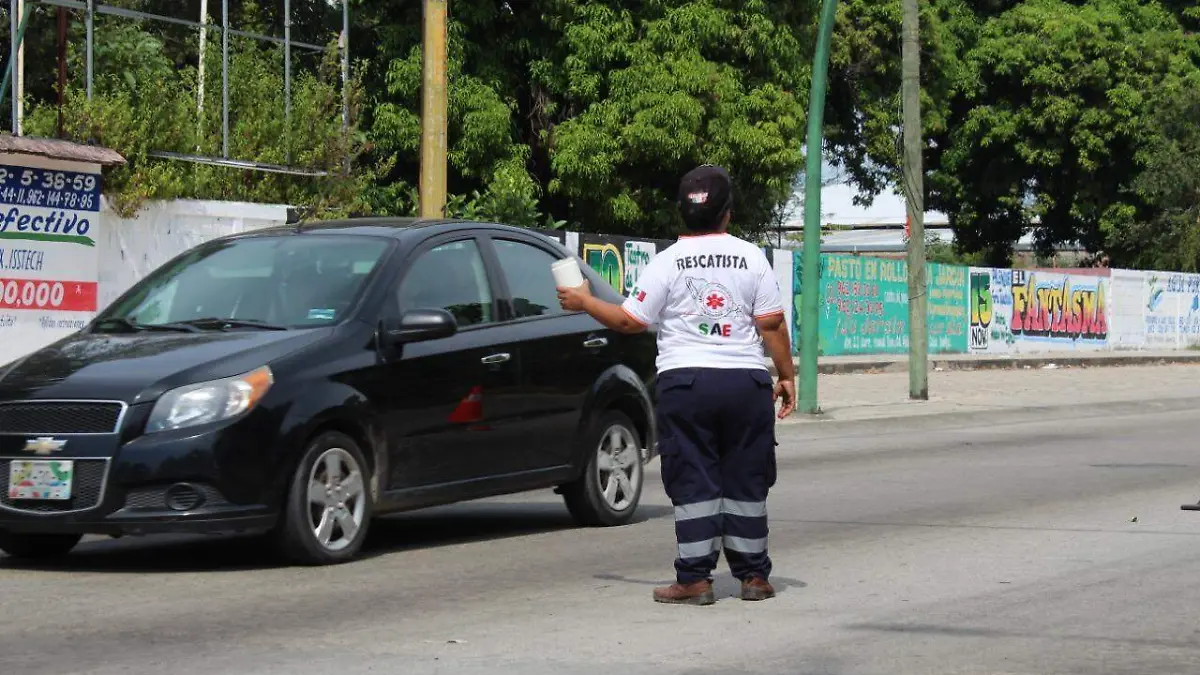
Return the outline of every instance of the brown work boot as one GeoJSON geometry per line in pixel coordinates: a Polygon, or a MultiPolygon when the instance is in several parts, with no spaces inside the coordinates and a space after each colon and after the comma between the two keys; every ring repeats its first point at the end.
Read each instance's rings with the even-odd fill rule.
{"type": "Polygon", "coordinates": [[[716,602],[711,581],[706,580],[685,584],[677,583],[667,587],[656,588],[653,593],[654,602],[670,604],[705,605],[710,605],[716,602]]]}
{"type": "Polygon", "coordinates": [[[764,579],[755,577],[743,581],[741,589],[741,599],[747,601],[758,601],[768,599],[774,597],[775,591],[772,585],[764,579]]]}

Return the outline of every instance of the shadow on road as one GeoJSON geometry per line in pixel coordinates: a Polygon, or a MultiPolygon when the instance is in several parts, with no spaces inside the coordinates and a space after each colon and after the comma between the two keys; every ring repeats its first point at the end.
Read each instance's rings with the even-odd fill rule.
{"type": "MultiPolygon", "coordinates": [[[[722,575],[714,575],[713,590],[717,598],[740,596],[740,582],[727,573],[722,575]]],[[[665,586],[674,583],[674,578],[666,578],[655,580],[634,579],[614,574],[599,574],[592,577],[599,580],[613,581],[650,587],[665,586]]],[[[773,575],[769,579],[777,594],[781,594],[792,588],[798,589],[808,587],[804,581],[773,575]]]]}
{"type": "MultiPolygon", "coordinates": [[[[135,537],[83,542],[70,555],[55,561],[22,562],[0,555],[0,569],[24,569],[110,573],[157,573],[232,572],[285,567],[266,538],[238,536],[216,537],[170,535],[149,537],[135,537]]],[[[467,503],[384,517],[374,521],[357,562],[409,550],[434,548],[464,543],[475,543],[579,528],[560,502],[505,502],[501,503],[467,503]]],[[[672,514],[671,507],[641,504],[634,519],[634,524],[672,514]]]]}
{"type": "MultiPolygon", "coordinates": [[[[362,553],[364,558],[417,548],[423,549],[465,543],[470,543],[579,528],[561,503],[517,503],[490,505],[459,505],[383,518],[375,522],[362,553]]],[[[673,514],[672,507],[641,504],[631,525],[673,514]]]]}

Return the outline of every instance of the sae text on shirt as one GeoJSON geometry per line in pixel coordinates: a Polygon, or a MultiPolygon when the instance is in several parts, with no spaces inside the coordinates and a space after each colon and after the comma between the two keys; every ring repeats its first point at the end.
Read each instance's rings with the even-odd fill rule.
{"type": "Polygon", "coordinates": [[[658,372],[681,368],[767,369],[762,341],[754,320],[784,313],[780,291],[766,255],[755,245],[728,234],[685,236],[654,258],[643,272],[622,307],[630,317],[646,326],[658,325],[658,372]]]}

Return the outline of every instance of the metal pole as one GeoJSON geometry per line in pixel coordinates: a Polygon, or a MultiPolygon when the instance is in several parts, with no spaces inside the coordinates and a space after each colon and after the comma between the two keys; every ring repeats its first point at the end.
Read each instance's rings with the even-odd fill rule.
{"type": "Polygon", "coordinates": [[[67,79],[67,34],[68,28],[67,11],[62,7],[56,9],[57,19],[57,50],[58,80],[57,103],[58,109],[57,132],[56,136],[61,139],[64,134],[64,121],[65,90],[67,79]]]}
{"type": "MultiPolygon", "coordinates": [[[[19,136],[23,135],[24,101],[24,77],[25,71],[24,46],[23,39],[17,44],[16,61],[16,73],[14,77],[14,91],[16,95],[16,122],[14,135],[19,136]]],[[[25,13],[25,0],[18,0],[18,11],[15,16],[23,20],[25,13]]]]}
{"type": "Polygon", "coordinates": [[[342,4],[343,16],[343,27],[341,39],[342,47],[341,51],[343,88],[342,117],[342,127],[347,150],[344,160],[343,172],[345,176],[349,176],[351,169],[350,141],[349,137],[350,115],[350,70],[349,47],[350,32],[349,11],[349,0],[343,0],[342,4]]]}
{"type": "MultiPolygon", "coordinates": [[[[19,0],[10,0],[10,58],[6,69],[4,83],[7,88],[10,80],[15,80],[17,76],[14,57],[17,52],[19,41],[18,31],[24,17],[19,18],[19,0]]],[[[10,129],[14,135],[19,135],[18,128],[18,95],[16,85],[12,91],[12,96],[10,109],[11,117],[10,129]]]]}
{"type": "Polygon", "coordinates": [[[821,227],[820,216],[823,125],[830,47],[836,15],[837,0],[823,0],[812,72],[806,146],[805,223],[802,257],[802,291],[800,351],[800,371],[801,377],[798,407],[801,412],[815,414],[820,412],[817,396],[817,373],[819,340],[820,270],[821,227]]]}
{"type": "Polygon", "coordinates": [[[228,43],[229,27],[228,0],[222,0],[222,157],[229,158],[229,76],[228,69],[229,47],[228,43]]]}
{"type": "MultiPolygon", "coordinates": [[[[16,53],[18,42],[18,34],[20,21],[16,19],[18,12],[18,0],[10,0],[10,59],[5,70],[4,81],[5,88],[7,87],[12,74],[15,70],[15,65],[12,61],[11,56],[16,53]]],[[[17,95],[14,87],[10,108],[11,119],[10,122],[10,129],[15,135],[17,126],[17,95]]]]}
{"type": "Polygon", "coordinates": [[[284,43],[285,71],[284,84],[285,122],[284,137],[286,162],[290,164],[291,160],[291,35],[290,31],[291,25],[290,0],[284,0],[284,43]]]}
{"type": "MultiPolygon", "coordinates": [[[[22,43],[25,32],[33,12],[29,12],[22,17],[20,22],[11,21],[13,28],[12,47],[10,57],[16,53],[17,46],[22,43]]],[[[3,78],[0,84],[0,101],[7,94],[10,82],[16,75],[15,58],[10,58],[4,70],[3,78]]],[[[15,86],[13,90],[12,121],[12,129],[16,129],[17,122],[16,113],[17,109],[16,102],[16,91],[15,86]]],[[[12,0],[11,5],[14,9],[18,0],[12,0]]],[[[9,16],[16,16],[15,12],[9,16]]]]}
{"type": "Polygon", "coordinates": [[[196,148],[197,152],[201,152],[201,139],[203,138],[205,85],[206,71],[205,65],[207,48],[208,0],[201,0],[200,12],[199,49],[197,107],[197,143],[196,148]]]}
{"type": "Polygon", "coordinates": [[[94,64],[94,0],[87,0],[87,5],[85,9],[86,38],[85,41],[86,63],[86,94],[87,100],[91,101],[93,96],[94,64]]]}
{"type": "Polygon", "coordinates": [[[439,218],[443,216],[446,199],[447,167],[447,119],[446,38],[447,0],[424,0],[422,135],[420,174],[420,215],[425,218],[439,218]]]}
{"type": "Polygon", "coordinates": [[[924,200],[920,98],[919,7],[918,0],[903,0],[902,92],[904,143],[903,172],[907,206],[907,214],[911,224],[909,240],[907,244],[909,343],[909,395],[911,399],[928,400],[927,358],[928,350],[926,265],[924,245],[924,200]]]}
{"type": "Polygon", "coordinates": [[[343,0],[342,4],[343,16],[343,28],[341,38],[341,57],[343,88],[343,110],[342,114],[343,132],[349,129],[349,81],[350,77],[349,62],[349,0],[343,0]]]}

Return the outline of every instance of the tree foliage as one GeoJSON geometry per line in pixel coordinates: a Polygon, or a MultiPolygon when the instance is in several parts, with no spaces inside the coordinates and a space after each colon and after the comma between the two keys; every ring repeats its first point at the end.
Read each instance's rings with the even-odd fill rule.
{"type": "MultiPolygon", "coordinates": [[[[238,160],[298,167],[328,174],[322,177],[298,176],[183,162],[152,157],[155,151],[221,157],[221,55],[218,40],[211,40],[206,56],[203,113],[198,112],[198,63],[187,62],[188,46],[182,48],[152,24],[100,16],[96,21],[95,74],[93,99],[87,99],[82,78],[74,77],[64,97],[64,137],[81,142],[95,142],[123,153],[129,164],[106,172],[106,193],[117,211],[130,216],[146,199],[194,198],[295,204],[317,215],[340,215],[368,209],[364,196],[374,174],[361,164],[347,175],[346,168],[363,150],[366,141],[355,125],[343,130],[341,77],[336,45],[329,46],[314,69],[297,69],[292,81],[292,123],[285,123],[282,50],[243,38],[230,38],[230,157],[238,160]]],[[[55,137],[59,111],[54,101],[32,98],[25,133],[55,137]]],[[[68,61],[72,73],[85,72],[83,40],[71,39],[68,61]]],[[[358,118],[363,104],[363,85],[355,80],[350,88],[351,119],[358,118]]],[[[71,28],[72,38],[82,38],[83,26],[77,22],[71,28]]]]}
{"type": "MultiPolygon", "coordinates": [[[[450,182],[457,193],[479,190],[485,213],[527,221],[537,209],[588,230],[664,236],[676,231],[675,190],[679,176],[699,163],[712,162],[728,166],[737,181],[736,222],[747,231],[760,231],[791,193],[792,180],[800,166],[809,54],[804,39],[811,15],[791,3],[722,1],[624,3],[614,1],[540,0],[518,3],[460,0],[454,4],[450,45],[450,182]]],[[[421,72],[419,33],[401,28],[388,31],[379,54],[385,91],[375,110],[371,136],[395,186],[414,174],[420,135],[419,111],[421,72]]],[[[380,208],[401,211],[412,209],[412,200],[393,188],[380,191],[380,208]]],[[[387,3],[403,25],[416,25],[416,15],[387,3]]]]}
{"type": "Polygon", "coordinates": [[[942,143],[932,178],[935,188],[933,205],[949,213],[966,248],[1006,257],[1012,245],[1028,228],[1034,228],[1043,250],[1060,243],[1078,241],[1094,252],[1104,249],[1110,234],[1128,222],[1137,205],[1128,191],[1139,170],[1138,154],[1152,139],[1153,92],[1196,69],[1189,43],[1175,19],[1159,5],[1135,0],[1096,0],[1076,5],[1059,0],[1029,0],[984,23],[966,56],[970,78],[960,84],[951,127],[937,140],[942,143]]]}
{"type": "MultiPolygon", "coordinates": [[[[790,214],[801,168],[817,3],[758,0],[452,0],[449,33],[449,213],[510,223],[667,237],[679,228],[673,197],[680,175],[708,161],[728,166],[736,180],[735,225],[755,237],[790,214]]],[[[1197,87],[1200,80],[1200,11],[1193,0],[926,0],[921,3],[922,91],[928,207],[948,213],[957,236],[953,248],[934,248],[933,255],[1005,264],[1017,239],[1032,230],[1044,254],[1057,243],[1077,241],[1117,265],[1195,268],[1200,260],[1200,225],[1195,218],[1197,87]]],[[[73,22],[68,127],[71,136],[111,144],[133,160],[109,178],[119,203],[130,209],[146,197],[187,196],[283,201],[327,213],[415,214],[421,131],[421,2],[374,0],[353,3],[351,44],[356,57],[351,129],[341,129],[339,78],[332,55],[297,66],[293,125],[283,125],[280,50],[234,40],[232,157],[328,169],[330,178],[317,179],[166,162],[146,155],[151,149],[219,155],[219,50],[210,48],[203,117],[196,114],[195,31],[100,18],[97,35],[97,97],[89,105],[80,94],[82,25],[73,22]]],[[[863,203],[899,182],[901,0],[841,0],[834,37],[824,153],[860,188],[863,203]]],[[[341,27],[337,5],[293,1],[294,37],[323,43],[341,27]]],[[[262,32],[281,33],[280,3],[230,0],[235,25],[262,32]]],[[[32,128],[50,135],[56,122],[51,79],[32,78],[29,89],[32,128]]],[[[164,4],[155,0],[107,0],[137,9],[195,16],[200,0],[164,4]]],[[[42,19],[29,48],[38,63],[53,58],[53,32],[42,19]]]]}
{"type": "MultiPolygon", "coordinates": [[[[1142,176],[1153,166],[1170,162],[1156,156],[1171,145],[1161,141],[1164,126],[1156,120],[1166,92],[1180,90],[1200,72],[1196,3],[1149,0],[929,0],[922,4],[922,104],[929,208],[947,213],[956,232],[956,249],[1002,266],[1009,260],[1014,242],[1031,230],[1043,254],[1060,243],[1078,242],[1115,264],[1147,264],[1152,251],[1170,250],[1135,234],[1151,232],[1143,226],[1157,219],[1165,205],[1149,200],[1142,176]]],[[[848,0],[839,15],[831,75],[830,148],[863,192],[863,202],[898,181],[900,168],[899,40],[900,1],[848,0]]],[[[1194,115],[1179,123],[1193,129],[1200,123],[1194,115]]]]}
{"type": "Polygon", "coordinates": [[[1200,77],[1194,77],[1165,89],[1155,100],[1156,113],[1152,118],[1153,136],[1142,156],[1143,169],[1133,183],[1133,190],[1143,206],[1141,211],[1125,227],[1115,230],[1110,238],[1109,250],[1130,267],[1200,272],[1200,123],[1200,77]]]}

